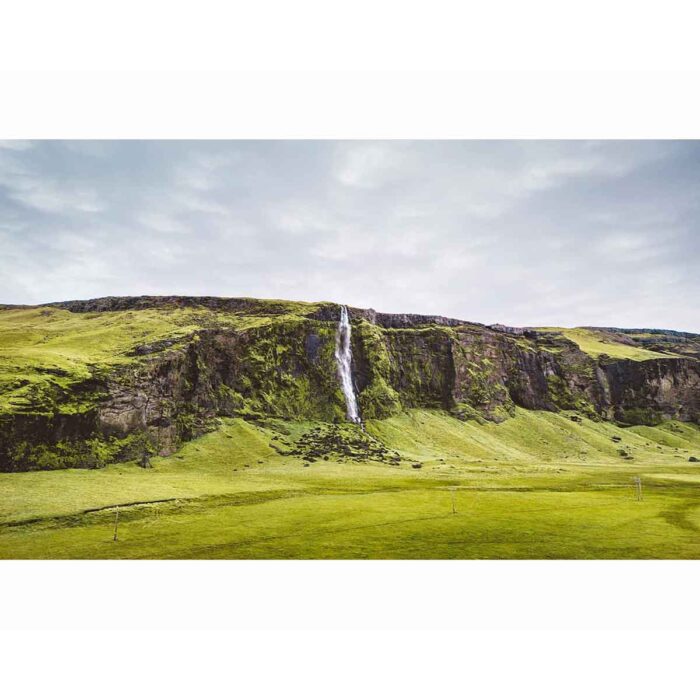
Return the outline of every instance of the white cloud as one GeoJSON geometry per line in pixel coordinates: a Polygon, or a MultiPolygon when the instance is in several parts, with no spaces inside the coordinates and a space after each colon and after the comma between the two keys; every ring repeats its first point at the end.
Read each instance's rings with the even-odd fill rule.
{"type": "Polygon", "coordinates": [[[140,226],[148,230],[160,233],[186,233],[189,228],[171,214],[157,211],[144,211],[137,214],[136,221],[140,226]]]}
{"type": "Polygon", "coordinates": [[[0,149],[4,149],[12,151],[22,151],[27,150],[34,147],[34,143],[32,141],[22,140],[0,140],[0,149]]]}
{"type": "Polygon", "coordinates": [[[94,213],[102,211],[103,205],[100,199],[94,191],[86,188],[66,188],[55,183],[45,182],[27,177],[15,181],[7,187],[11,198],[27,207],[50,213],[60,213],[70,211],[89,213],[94,213]]]}
{"type": "Polygon", "coordinates": [[[66,178],[59,179],[55,175],[42,172],[22,161],[22,156],[28,149],[14,148],[8,157],[0,158],[0,192],[4,191],[10,199],[28,208],[55,214],[73,211],[88,213],[100,212],[103,208],[103,204],[95,189],[81,183],[75,183],[66,178]]]}
{"type": "Polygon", "coordinates": [[[700,315],[693,301],[700,293],[697,192],[700,188],[700,144],[693,142],[294,142],[34,142],[27,148],[0,148],[0,301],[21,303],[106,294],[213,294],[339,301],[391,311],[436,313],[485,322],[499,321],[514,325],[591,325],[668,326],[700,331],[700,315]]]}
{"type": "Polygon", "coordinates": [[[327,215],[317,207],[301,202],[285,202],[280,206],[273,208],[267,212],[268,218],[271,226],[279,231],[293,235],[304,234],[323,231],[327,231],[333,227],[331,221],[327,215]]]}
{"type": "Polygon", "coordinates": [[[335,176],[338,181],[345,186],[370,189],[379,187],[398,175],[404,175],[407,164],[405,155],[402,151],[403,146],[378,143],[345,143],[340,146],[336,155],[335,176]]]}

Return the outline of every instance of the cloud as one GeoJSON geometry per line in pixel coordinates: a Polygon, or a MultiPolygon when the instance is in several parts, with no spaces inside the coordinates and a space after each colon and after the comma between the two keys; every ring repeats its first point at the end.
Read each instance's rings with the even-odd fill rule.
{"type": "Polygon", "coordinates": [[[700,331],[700,317],[694,299],[698,297],[700,146],[697,142],[435,141],[67,142],[43,141],[0,146],[0,303],[26,303],[111,294],[209,294],[338,301],[390,311],[436,313],[478,321],[526,325],[602,325],[661,326],[700,331]]]}
{"type": "Polygon", "coordinates": [[[60,213],[68,211],[91,213],[99,212],[104,208],[95,191],[85,188],[66,188],[56,183],[44,182],[26,177],[7,184],[10,198],[27,207],[50,213],[60,213]]]}
{"type": "Polygon", "coordinates": [[[0,140],[0,149],[3,149],[11,151],[23,151],[28,149],[33,148],[34,144],[32,141],[22,140],[0,140]]]}
{"type": "Polygon", "coordinates": [[[339,146],[335,158],[335,178],[343,185],[350,187],[365,188],[370,189],[379,187],[388,182],[394,177],[404,175],[408,165],[402,146],[378,142],[368,143],[345,143],[339,146]]]}
{"type": "Polygon", "coordinates": [[[161,233],[185,233],[189,230],[184,224],[173,216],[164,212],[154,211],[145,211],[138,214],[136,218],[137,223],[143,227],[151,231],[161,233]]]}
{"type": "Polygon", "coordinates": [[[6,148],[4,157],[0,150],[0,192],[4,192],[6,197],[24,207],[54,214],[72,211],[89,213],[100,212],[104,207],[94,188],[86,184],[74,182],[67,178],[44,172],[29,161],[24,160],[21,156],[30,149],[35,150],[33,143],[26,148],[17,147],[17,142],[9,142],[15,144],[13,148],[6,148]]]}

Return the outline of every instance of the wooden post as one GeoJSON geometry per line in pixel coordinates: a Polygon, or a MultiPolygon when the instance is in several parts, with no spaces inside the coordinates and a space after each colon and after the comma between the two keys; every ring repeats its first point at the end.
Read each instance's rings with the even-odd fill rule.
{"type": "Polygon", "coordinates": [[[452,506],[452,514],[456,514],[457,513],[456,509],[455,494],[455,489],[453,486],[451,489],[450,487],[452,506]]]}
{"type": "Polygon", "coordinates": [[[115,517],[114,530],[113,541],[118,541],[118,532],[119,510],[119,506],[116,507],[115,517]]]}

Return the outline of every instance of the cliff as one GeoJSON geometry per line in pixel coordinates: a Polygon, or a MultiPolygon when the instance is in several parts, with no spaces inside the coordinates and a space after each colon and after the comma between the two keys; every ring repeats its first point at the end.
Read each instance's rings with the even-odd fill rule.
{"type": "MultiPolygon", "coordinates": [[[[343,422],[346,410],[336,371],[335,336],[340,307],[336,304],[200,297],[111,297],[97,300],[61,302],[37,307],[6,307],[0,311],[0,471],[97,466],[116,459],[147,459],[150,453],[170,454],[184,441],[207,431],[217,416],[240,416],[254,421],[271,417],[343,422]]],[[[464,420],[506,421],[516,406],[547,411],[566,410],[622,424],[654,424],[667,418],[700,423],[700,336],[665,331],[605,329],[523,329],[475,324],[443,317],[384,313],[350,307],[354,381],[363,418],[383,418],[407,409],[420,407],[446,410],[464,420]]]]}

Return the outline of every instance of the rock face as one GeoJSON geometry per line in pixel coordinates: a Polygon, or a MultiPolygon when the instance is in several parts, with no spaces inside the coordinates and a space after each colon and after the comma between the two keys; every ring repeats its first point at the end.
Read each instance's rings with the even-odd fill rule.
{"type": "Polygon", "coordinates": [[[638,362],[623,360],[607,365],[604,374],[603,385],[606,390],[604,396],[608,406],[612,408],[614,418],[622,422],[645,424],[652,424],[667,418],[696,423],[700,422],[700,363],[694,360],[681,358],[670,358],[638,362]]]}
{"type": "MultiPolygon", "coordinates": [[[[339,307],[335,304],[315,304],[305,315],[287,316],[284,303],[242,299],[133,297],[56,304],[75,313],[132,310],[200,304],[210,308],[250,312],[263,308],[270,321],[244,329],[202,328],[177,346],[165,341],[146,346],[135,346],[130,354],[134,361],[99,379],[99,398],[89,410],[74,415],[0,415],[0,470],[97,466],[112,459],[133,459],[152,452],[168,454],[182,442],[205,432],[217,416],[238,416],[253,420],[269,417],[343,422],[346,408],[337,375],[334,346],[339,307]]],[[[503,421],[518,407],[548,411],[574,410],[586,416],[628,424],[653,424],[665,419],[700,422],[700,363],[693,357],[667,357],[637,361],[590,357],[572,341],[532,330],[497,326],[489,327],[441,317],[382,313],[351,308],[354,379],[362,415],[365,419],[386,417],[414,406],[445,409],[462,419],[503,421]]]]}

